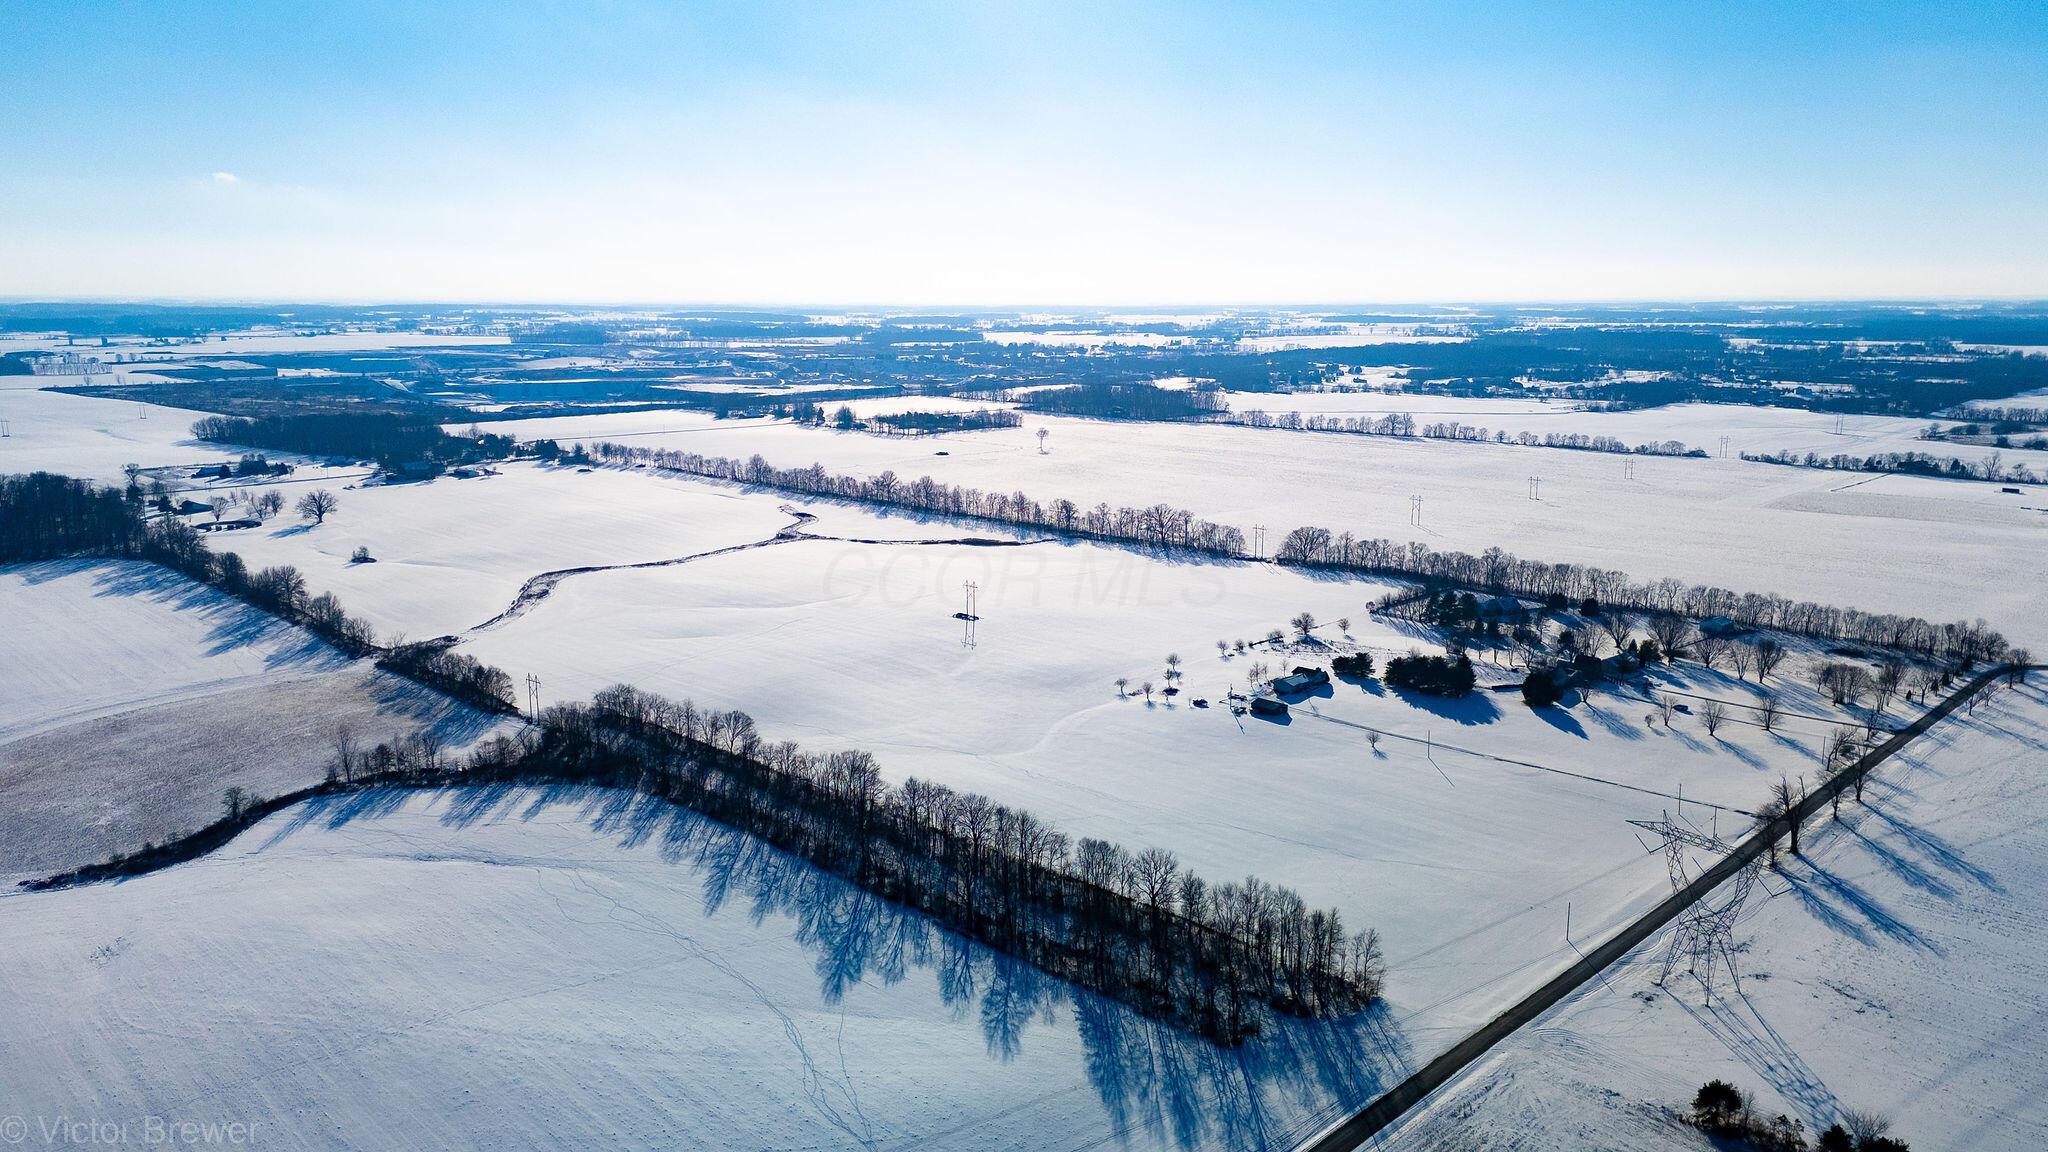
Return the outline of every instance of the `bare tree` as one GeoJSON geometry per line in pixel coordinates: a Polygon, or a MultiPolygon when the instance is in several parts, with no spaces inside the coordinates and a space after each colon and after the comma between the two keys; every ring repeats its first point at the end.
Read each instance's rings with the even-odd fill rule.
{"type": "Polygon", "coordinates": [[[351,781],[358,754],[358,742],[352,729],[347,724],[337,725],[334,736],[335,766],[341,779],[345,782],[351,781]]]}
{"type": "Polygon", "coordinates": [[[1652,634],[1657,641],[1660,649],[1668,659],[1685,644],[1691,630],[1690,623],[1684,616],[1674,613],[1662,613],[1652,617],[1649,624],[1652,634]]]}
{"type": "Polygon", "coordinates": [[[317,524],[323,523],[326,516],[333,513],[338,508],[338,499],[330,492],[324,489],[309,492],[302,496],[294,508],[300,516],[317,524]]]}
{"type": "Polygon", "coordinates": [[[1889,1120],[1873,1112],[1845,1109],[1841,1114],[1840,1119],[1843,1127],[1856,1148],[1872,1147],[1889,1132],[1891,1125],[1889,1120]]]}
{"type": "Polygon", "coordinates": [[[1800,855],[1799,840],[1799,822],[1796,817],[1796,808],[1801,798],[1791,783],[1782,776],[1780,780],[1773,788],[1769,806],[1776,809],[1779,813],[1792,817],[1789,821],[1790,851],[1793,856],[1800,855]]]}
{"type": "Polygon", "coordinates": [[[1619,611],[1611,611],[1601,622],[1603,629],[1618,653],[1626,649],[1636,626],[1635,618],[1630,614],[1619,611]]]}
{"type": "Polygon", "coordinates": [[[1219,653],[1219,658],[1227,658],[1229,651],[1229,641],[1220,639],[1215,642],[1216,648],[1219,653]]]}
{"type": "Polygon", "coordinates": [[[1703,703],[1699,711],[1700,720],[1710,737],[1717,735],[1718,730],[1728,717],[1727,707],[1719,700],[1710,700],[1703,703]]]}
{"type": "Polygon", "coordinates": [[[1303,611],[1291,619],[1290,624],[1304,641],[1308,639],[1316,624],[1313,614],[1307,611],[1303,611]]]}
{"type": "Polygon", "coordinates": [[[1783,711],[1775,694],[1766,692],[1762,696],[1756,709],[1763,730],[1772,732],[1783,711]]]}
{"type": "Polygon", "coordinates": [[[1154,690],[1154,682],[1147,680],[1141,683],[1141,690],[1148,704],[1151,702],[1151,698],[1154,690]]]}
{"type": "Polygon", "coordinates": [[[1126,695],[1129,682],[1129,678],[1121,676],[1115,679],[1120,698],[1126,695]]]}
{"type": "Polygon", "coordinates": [[[1731,666],[1737,674],[1739,680],[1746,679],[1755,662],[1755,651],[1753,646],[1745,643],[1738,642],[1730,645],[1728,653],[1731,666]]]}
{"type": "Polygon", "coordinates": [[[1169,682],[1180,678],[1181,674],[1178,669],[1182,661],[1180,656],[1176,653],[1170,653],[1165,660],[1167,670],[1164,676],[1169,682]]]}
{"type": "Polygon", "coordinates": [[[1887,660],[1881,665],[1873,682],[1873,688],[1877,701],[1876,706],[1877,712],[1884,712],[1891,698],[1897,695],[1905,680],[1905,669],[1903,664],[1895,660],[1887,660]]]}
{"type": "Polygon", "coordinates": [[[1351,627],[1351,620],[1347,616],[1336,620],[1336,625],[1340,633],[1348,635],[1351,627]]]}
{"type": "Polygon", "coordinates": [[[1367,739],[1369,745],[1376,754],[1382,738],[1382,733],[1377,730],[1368,730],[1367,739]]]}
{"type": "Polygon", "coordinates": [[[238,819],[242,813],[245,797],[244,789],[238,786],[230,786],[224,790],[222,803],[226,818],[230,820],[238,819]]]}
{"type": "Polygon", "coordinates": [[[226,498],[217,496],[208,502],[213,521],[218,524],[230,506],[230,502],[226,498]]]}
{"type": "Polygon", "coordinates": [[[1785,647],[1774,639],[1766,637],[1755,644],[1755,658],[1759,684],[1763,683],[1783,661],[1786,655],[1785,647]]]}
{"type": "Polygon", "coordinates": [[[1730,645],[1726,638],[1717,636],[1702,636],[1693,649],[1698,660],[1711,671],[1717,662],[1726,656],[1730,645]]]}
{"type": "Polygon", "coordinates": [[[285,502],[283,496],[275,490],[267,490],[261,494],[253,497],[249,500],[249,506],[259,520],[268,521],[283,510],[285,502]]]}
{"type": "Polygon", "coordinates": [[[1240,637],[1232,643],[1233,650],[1238,654],[1243,654],[1247,648],[1247,642],[1240,637]]]}

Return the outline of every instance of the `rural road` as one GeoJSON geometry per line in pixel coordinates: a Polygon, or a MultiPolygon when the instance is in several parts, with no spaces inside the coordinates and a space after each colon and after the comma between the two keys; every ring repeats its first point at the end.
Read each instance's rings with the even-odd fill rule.
{"type": "Polygon", "coordinates": [[[1791,812],[1764,824],[1691,883],[1622,928],[1575,963],[1359,1111],[1321,1131],[1299,1147],[1304,1152],[1351,1152],[1381,1132],[1483,1055],[1651,937],[1692,904],[1701,899],[1788,833],[1794,819],[1803,823],[1839,794],[2008,672],[2006,665],[1986,670],[1849,767],[1820,785],[1791,812]]]}

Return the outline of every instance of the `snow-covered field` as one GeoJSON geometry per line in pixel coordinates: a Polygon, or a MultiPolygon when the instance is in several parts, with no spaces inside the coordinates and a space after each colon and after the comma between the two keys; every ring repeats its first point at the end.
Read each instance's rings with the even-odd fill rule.
{"type": "MultiPolygon", "coordinates": [[[[1673,729],[1646,725],[1647,698],[1601,694],[1573,711],[1530,712],[1516,695],[1487,693],[1453,703],[1340,683],[1298,702],[1286,724],[1233,715],[1222,705],[1258,662],[1271,673],[1357,647],[1388,657],[1423,642],[1365,615],[1386,586],[1364,580],[1318,579],[1269,565],[1185,563],[1097,545],[1047,541],[998,547],[917,542],[908,530],[893,543],[796,540],[671,567],[577,575],[523,614],[468,635],[462,649],[521,678],[538,674],[550,699],[576,699],[615,682],[752,713],[770,738],[874,751],[891,779],[917,775],[1029,808],[1077,834],[1170,848],[1212,878],[1257,871],[1384,932],[1396,975],[1392,999],[1411,1031],[1449,1036],[1487,1016],[1570,958],[1560,932],[1569,904],[1589,932],[1643,908],[1662,888],[1661,864],[1643,856],[1626,819],[1652,817],[1682,797],[1707,820],[1713,803],[1737,826],[1777,777],[1810,771],[1829,720],[1796,718],[1773,735],[1739,723],[1710,739],[1690,720],[1673,729]],[[1313,642],[1219,657],[1215,640],[1259,639],[1305,609],[1326,622],[1313,642]],[[1183,693],[1165,697],[1167,654],[1183,657],[1183,693]],[[969,581],[976,585],[978,622],[956,620],[969,581]]],[[[1673,689],[1741,700],[1749,690],[1692,669],[1664,681],[1673,689]]],[[[828,508],[808,533],[862,535],[867,513],[828,508]]],[[[1785,682],[1788,706],[1825,715],[1809,690],[1785,682]]]]}
{"type": "Polygon", "coordinates": [[[153,564],[118,561],[53,561],[0,568],[0,604],[6,605],[8,625],[0,630],[0,668],[8,669],[5,692],[0,692],[0,740],[14,739],[52,726],[147,705],[190,699],[267,680],[324,673],[348,664],[348,659],[303,630],[153,564]]]}
{"type": "Polygon", "coordinates": [[[2040,1042],[2048,924],[2048,692],[2032,686],[1998,692],[1969,714],[1952,717],[1883,768],[1866,788],[1867,807],[1844,802],[1840,824],[1823,815],[1807,829],[1801,858],[1765,877],[1740,919],[1739,995],[1723,975],[1711,1000],[1682,971],[1664,990],[1653,986],[1668,938],[1654,940],[1519,1034],[1437,1094],[1379,1145],[1391,1149],[1712,1149],[1717,1145],[1674,1121],[1702,1082],[1718,1076],[1755,1095],[1764,1114],[1788,1113],[1815,1132],[1848,1108],[1884,1113],[1917,1151],[2030,1152],[2048,1145],[2048,1047],[2040,1042]]]}
{"type": "Polygon", "coordinates": [[[10,382],[36,381],[37,387],[0,387],[0,421],[6,422],[9,434],[0,438],[0,474],[49,471],[110,483],[123,482],[123,467],[130,462],[145,467],[214,463],[232,455],[221,447],[196,441],[190,434],[191,424],[206,413],[129,401],[82,396],[43,390],[54,383],[82,383],[79,377],[0,377],[10,382]]]}
{"type": "Polygon", "coordinates": [[[1284,1028],[1227,1054],[957,940],[836,880],[704,821],[612,792],[474,790],[428,796],[378,792],[298,806],[257,826],[216,855],[125,884],[0,897],[0,937],[9,940],[0,1010],[0,1077],[9,1114],[54,1123],[59,1116],[127,1125],[138,1142],[150,1119],[254,1125],[254,1146],[337,1149],[643,1147],[1046,1149],[1284,1148],[1321,1121],[1392,1083],[1411,1058],[1398,1029],[1378,1014],[1330,1026],[1284,1028]]]}
{"type": "Polygon", "coordinates": [[[333,591],[351,611],[366,617],[387,640],[398,631],[418,640],[468,629],[506,609],[529,578],[559,568],[667,560],[769,537],[792,520],[777,502],[703,484],[611,471],[515,463],[490,476],[338,490],[339,510],[317,527],[284,516],[258,528],[222,534],[212,542],[217,549],[235,551],[253,568],[287,562],[301,569],[313,591],[333,591]],[[350,563],[358,546],[368,548],[376,563],[350,563]]]}
{"type": "Polygon", "coordinates": [[[1779,453],[1865,456],[1909,452],[1976,462],[1998,453],[2006,466],[2025,464],[2039,472],[2048,467],[2048,452],[1921,439],[1930,424],[1952,429],[1959,422],[1870,415],[1837,415],[1790,408],[1695,403],[1619,411],[1587,411],[1574,401],[1474,398],[1377,392],[1233,393],[1225,394],[1232,412],[1259,410],[1276,417],[1289,412],[1342,417],[1375,417],[1400,411],[1414,416],[1419,423],[1453,422],[1494,431],[1610,436],[1629,445],[1676,440],[1714,455],[1721,455],[1721,437],[1728,437],[1727,455],[1779,453]]]}
{"type": "Polygon", "coordinates": [[[337,652],[308,633],[157,566],[127,561],[53,561],[0,568],[0,600],[11,621],[0,637],[0,885],[76,867],[194,831],[218,816],[224,787],[272,794],[320,782],[332,757],[334,732],[346,724],[366,746],[426,728],[456,753],[506,724],[337,652]]]}
{"type": "MultiPolygon", "coordinates": [[[[1051,499],[1145,505],[1164,500],[1245,529],[1264,523],[1274,537],[1302,523],[1474,552],[1497,546],[1531,557],[1621,569],[1642,580],[1662,576],[1942,620],[1983,616],[2021,643],[2048,649],[2048,617],[2036,610],[2036,584],[2048,533],[2048,489],[2033,486],[2016,496],[1989,484],[1784,467],[1729,459],[1640,459],[1625,479],[1623,457],[1601,453],[1200,425],[1130,424],[1035,416],[1021,428],[899,440],[760,421],[679,420],[675,413],[650,413],[508,422],[495,430],[509,434],[598,439],[745,458],[756,453],[785,468],[820,462],[833,471],[870,475],[885,470],[1051,499]],[[1424,497],[1423,525],[1408,523],[1413,495],[1424,497]],[[1530,476],[1541,478],[1540,500],[1529,500],[1530,476]],[[1051,432],[1042,455],[1035,434],[1041,426],[1051,432]]],[[[1641,428],[1642,434],[1700,441],[1712,426],[1682,421],[1641,428]]]]}

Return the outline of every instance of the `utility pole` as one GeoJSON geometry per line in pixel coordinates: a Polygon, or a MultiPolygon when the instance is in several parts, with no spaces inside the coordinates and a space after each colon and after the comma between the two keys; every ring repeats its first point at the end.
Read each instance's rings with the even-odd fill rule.
{"type": "Polygon", "coordinates": [[[1262,525],[1253,525],[1253,533],[1255,558],[1264,560],[1266,528],[1262,525]]]}
{"type": "Polygon", "coordinates": [[[528,699],[528,711],[530,719],[538,721],[540,680],[536,675],[529,673],[525,681],[528,699]]]}
{"type": "Polygon", "coordinates": [[[965,610],[962,617],[967,620],[978,620],[977,610],[978,584],[971,580],[965,582],[963,586],[965,594],[965,610]]]}
{"type": "Polygon", "coordinates": [[[1529,487],[1528,498],[1531,500],[1540,500],[1540,478],[1533,475],[1528,478],[1529,487]]]}
{"type": "Polygon", "coordinates": [[[1411,514],[1410,525],[1422,525],[1422,509],[1423,497],[1419,495],[1411,495],[1411,514]]]}
{"type": "Polygon", "coordinates": [[[1727,458],[1731,437],[1727,435],[1722,435],[1719,441],[1721,458],[1727,458]]]}

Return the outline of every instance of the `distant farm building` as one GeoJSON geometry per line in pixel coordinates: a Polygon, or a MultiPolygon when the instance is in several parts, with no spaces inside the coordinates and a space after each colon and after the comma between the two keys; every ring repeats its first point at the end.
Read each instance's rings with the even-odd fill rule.
{"type": "Polygon", "coordinates": [[[1493,596],[1480,599],[1477,603],[1478,616],[1483,621],[1505,624],[1524,624],[1530,619],[1531,610],[1528,604],[1518,598],[1507,596],[1493,596]]]}
{"type": "Polygon", "coordinates": [[[1260,715],[1283,716],[1289,714],[1289,707],[1285,702],[1270,696],[1261,695],[1250,700],[1250,708],[1253,713],[1260,715]]]}
{"type": "Polygon", "coordinates": [[[1288,675],[1277,678],[1271,682],[1271,689],[1277,695],[1292,695],[1304,693],[1330,682],[1327,672],[1319,668],[1302,667],[1298,666],[1288,675]]]}
{"type": "Polygon", "coordinates": [[[1698,627],[1703,636],[1722,637],[1735,635],[1746,630],[1742,626],[1725,615],[1713,615],[1700,620],[1698,627]]]}

